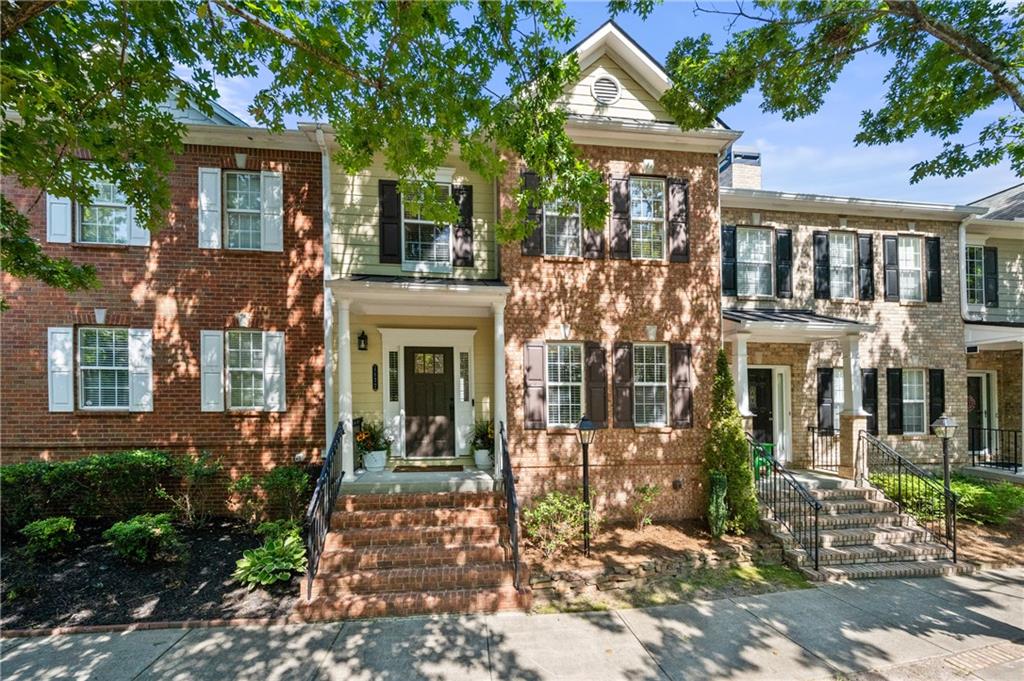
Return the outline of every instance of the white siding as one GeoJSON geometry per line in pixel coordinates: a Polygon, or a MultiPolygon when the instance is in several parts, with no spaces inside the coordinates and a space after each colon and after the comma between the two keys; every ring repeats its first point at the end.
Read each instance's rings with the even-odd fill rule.
{"type": "Polygon", "coordinates": [[[579,82],[569,90],[564,101],[568,109],[572,113],[649,121],[671,121],[672,119],[655,97],[635,80],[609,56],[605,55],[585,70],[579,82]],[[612,76],[620,83],[620,99],[607,107],[600,104],[591,95],[591,84],[601,76],[612,76]]]}

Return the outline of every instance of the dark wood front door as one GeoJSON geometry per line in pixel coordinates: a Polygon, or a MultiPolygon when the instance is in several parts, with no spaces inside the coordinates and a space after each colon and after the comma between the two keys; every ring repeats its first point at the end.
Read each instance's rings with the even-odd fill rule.
{"type": "Polygon", "coordinates": [[[404,357],[405,389],[405,427],[406,455],[410,457],[454,457],[454,387],[453,352],[452,348],[430,347],[406,347],[404,357]]]}
{"type": "Polygon", "coordinates": [[[985,386],[985,382],[982,376],[968,376],[967,382],[969,443],[970,451],[983,451],[986,447],[987,434],[982,429],[987,428],[987,422],[985,386]]]}
{"type": "Polygon", "coordinates": [[[758,442],[770,443],[774,441],[773,405],[772,384],[772,369],[748,369],[749,398],[749,408],[753,415],[752,424],[753,436],[758,442]]]}

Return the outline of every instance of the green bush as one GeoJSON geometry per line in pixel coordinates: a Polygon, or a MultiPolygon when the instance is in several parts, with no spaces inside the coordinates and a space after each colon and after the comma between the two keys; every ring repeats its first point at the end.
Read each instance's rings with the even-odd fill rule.
{"type": "Polygon", "coordinates": [[[301,536],[301,527],[296,521],[289,519],[280,520],[263,522],[255,529],[255,533],[266,540],[275,539],[281,539],[292,535],[301,536]]]}
{"type": "Polygon", "coordinates": [[[243,557],[236,562],[236,569],[233,575],[234,579],[252,588],[256,586],[267,586],[276,582],[290,580],[292,573],[305,571],[307,564],[305,548],[297,533],[269,539],[260,547],[244,551],[243,557]]]}
{"type": "Polygon", "coordinates": [[[725,502],[728,484],[725,474],[719,471],[712,471],[709,476],[710,480],[708,515],[708,522],[712,536],[719,539],[725,532],[728,519],[728,510],[725,502]]]}
{"type": "Polygon", "coordinates": [[[290,466],[280,466],[272,470],[262,478],[260,485],[266,494],[271,513],[287,519],[295,519],[301,517],[309,501],[310,489],[310,479],[307,473],[301,468],[290,466]]]}
{"type": "Polygon", "coordinates": [[[182,546],[179,534],[171,523],[171,513],[141,514],[124,521],[117,522],[103,533],[103,538],[111,543],[113,549],[117,555],[134,562],[143,563],[159,558],[174,560],[180,555],[182,546]]]}
{"type": "Polygon", "coordinates": [[[31,522],[21,529],[20,533],[27,538],[26,550],[30,556],[55,555],[63,553],[79,538],[75,528],[75,520],[68,517],[58,516],[31,522]]]}
{"type": "Polygon", "coordinates": [[[238,513],[243,520],[251,526],[255,525],[263,516],[265,509],[266,503],[260,493],[260,488],[255,478],[249,474],[245,474],[231,482],[228,488],[229,493],[237,495],[239,499],[238,513]]]}
{"type": "MultiPolygon", "coordinates": [[[[989,525],[1003,524],[1024,507],[1024,488],[1005,482],[986,481],[958,475],[951,479],[951,491],[958,497],[957,510],[958,519],[989,525]]],[[[900,500],[905,510],[919,519],[925,521],[938,519],[944,516],[942,496],[932,486],[920,484],[907,484],[905,477],[902,491],[897,476],[893,474],[871,474],[869,480],[891,500],[900,500]]]]}
{"type": "Polygon", "coordinates": [[[552,491],[537,500],[532,507],[523,512],[524,529],[529,537],[536,542],[544,554],[549,557],[558,554],[574,542],[578,541],[582,538],[584,522],[587,512],[587,508],[580,495],[556,491],[552,491]]]}
{"type": "Polygon", "coordinates": [[[637,488],[630,507],[635,523],[636,531],[640,531],[653,522],[652,509],[655,501],[662,491],[659,486],[652,484],[644,484],[637,488]]]}
{"type": "Polygon", "coordinates": [[[209,451],[204,450],[194,457],[188,454],[174,457],[171,464],[171,471],[180,484],[180,494],[171,494],[161,484],[157,489],[158,496],[172,505],[178,513],[181,520],[191,527],[200,527],[208,523],[211,513],[211,499],[213,488],[212,483],[223,467],[219,459],[215,459],[209,451]]]}

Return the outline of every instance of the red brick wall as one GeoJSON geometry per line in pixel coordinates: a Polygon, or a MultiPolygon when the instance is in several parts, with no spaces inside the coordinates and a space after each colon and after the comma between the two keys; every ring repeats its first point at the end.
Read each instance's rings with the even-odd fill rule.
{"type": "MultiPolygon", "coordinates": [[[[689,231],[691,254],[689,263],[647,262],[608,259],[592,260],[522,256],[519,242],[502,247],[502,277],[511,289],[505,310],[508,414],[513,464],[520,476],[519,493],[528,499],[549,489],[581,486],[581,455],[574,431],[524,430],[523,343],[532,340],[563,341],[561,324],[570,324],[570,341],[599,341],[607,348],[608,412],[611,416],[612,343],[616,341],[648,341],[646,325],[657,325],[657,342],[689,342],[693,349],[693,429],[639,429],[609,428],[599,431],[591,453],[593,487],[598,491],[598,507],[611,515],[620,515],[631,500],[633,489],[644,483],[657,483],[662,489],[655,515],[673,519],[702,516],[704,506],[702,452],[710,407],[714,359],[721,342],[720,309],[720,279],[717,158],[713,155],[584,145],[583,152],[600,170],[614,176],[641,174],[642,159],[655,159],[655,174],[689,179],[689,231]],[[673,490],[674,480],[682,480],[682,489],[673,490]]],[[[519,182],[519,168],[511,168],[503,183],[502,202],[506,209],[519,182]]]]}
{"type": "Polygon", "coordinates": [[[3,379],[0,431],[4,463],[35,459],[65,459],[88,453],[147,446],[179,451],[210,450],[222,457],[230,474],[262,471],[305,451],[308,459],[318,456],[324,440],[322,278],[321,158],[316,152],[200,146],[187,146],[170,177],[173,204],[164,227],[152,236],[150,248],[45,243],[45,198],[5,177],[2,190],[20,209],[29,210],[36,236],[49,254],[95,265],[103,286],[97,290],[69,294],[29,281],[3,276],[3,288],[12,309],[0,317],[0,367],[3,379]],[[153,329],[153,411],[149,413],[48,412],[46,327],[94,323],[94,308],[107,308],[107,325],[153,329]],[[200,330],[236,328],[236,312],[250,312],[252,329],[285,331],[287,412],[277,413],[200,412],[199,344],[200,330]],[[249,170],[281,170],[284,184],[284,252],[198,250],[197,199],[199,166],[234,168],[235,151],[247,152],[249,170]]]}

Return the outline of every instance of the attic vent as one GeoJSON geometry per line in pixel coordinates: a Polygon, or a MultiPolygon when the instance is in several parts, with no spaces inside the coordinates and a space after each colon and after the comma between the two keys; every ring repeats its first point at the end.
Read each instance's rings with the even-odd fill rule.
{"type": "Polygon", "coordinates": [[[617,80],[610,76],[601,76],[594,80],[591,87],[592,95],[596,101],[602,105],[611,105],[618,101],[620,94],[620,86],[617,80]]]}

